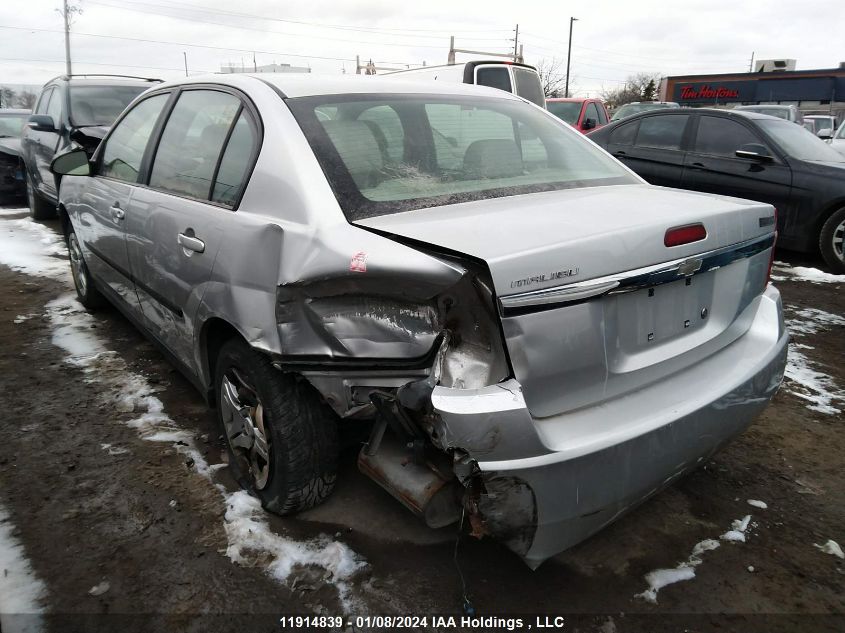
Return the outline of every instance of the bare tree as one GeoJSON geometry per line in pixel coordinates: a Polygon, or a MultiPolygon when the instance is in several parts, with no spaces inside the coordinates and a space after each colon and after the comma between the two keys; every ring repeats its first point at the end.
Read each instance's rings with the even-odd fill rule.
{"type": "Polygon", "coordinates": [[[618,107],[627,103],[638,101],[650,101],[656,99],[656,87],[659,82],[661,77],[661,73],[637,73],[639,74],[629,76],[624,84],[618,88],[601,90],[600,95],[602,99],[609,107],[614,108],[618,107]]]}
{"type": "Polygon", "coordinates": [[[15,100],[16,92],[12,89],[8,87],[2,87],[0,90],[0,108],[11,108],[15,100]]]}
{"type": "MultiPolygon", "coordinates": [[[[537,71],[540,77],[541,83],[545,96],[551,98],[563,96],[565,81],[566,83],[565,64],[560,60],[554,57],[550,59],[542,58],[536,65],[537,71]]],[[[572,92],[573,84],[572,78],[570,75],[570,92],[572,92]]]]}
{"type": "Polygon", "coordinates": [[[16,103],[17,107],[31,110],[34,106],[36,102],[37,96],[34,92],[28,90],[24,90],[19,94],[17,95],[17,99],[16,103]]]}

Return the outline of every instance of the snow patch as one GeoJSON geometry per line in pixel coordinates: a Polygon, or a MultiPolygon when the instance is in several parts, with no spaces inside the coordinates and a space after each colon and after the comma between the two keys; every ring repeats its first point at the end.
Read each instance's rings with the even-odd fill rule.
{"type": "MultiPolygon", "coordinates": [[[[831,376],[817,369],[817,364],[801,351],[813,349],[811,346],[792,341],[789,346],[785,376],[787,380],[786,387],[790,393],[809,402],[807,408],[824,414],[835,415],[841,413],[839,402],[845,402],[845,392],[839,387],[831,376]]],[[[845,326],[845,317],[813,308],[796,309],[787,307],[787,325],[793,336],[800,338],[822,333],[833,327],[845,326]]]]}
{"type": "Polygon", "coordinates": [[[68,263],[66,247],[61,237],[48,227],[34,222],[29,217],[21,219],[0,221],[0,264],[4,264],[17,271],[36,276],[53,278],[61,280],[70,280],[70,268],[68,263]]]}
{"type": "Polygon", "coordinates": [[[0,630],[21,633],[36,633],[44,628],[40,615],[45,611],[41,605],[47,593],[45,584],[36,576],[27,559],[22,545],[13,534],[14,528],[7,510],[0,504],[0,630]],[[20,618],[20,614],[32,614],[37,617],[20,618]]]}
{"type": "MultiPolygon", "coordinates": [[[[659,569],[649,572],[644,577],[649,586],[646,590],[633,596],[642,599],[653,604],[657,604],[657,596],[660,590],[668,585],[683,581],[692,580],[695,576],[695,569],[703,562],[702,555],[706,552],[714,550],[720,547],[720,542],[715,539],[705,539],[695,545],[690,556],[673,568],[659,569]]],[[[751,521],[751,515],[746,515],[745,517],[732,521],[731,530],[720,536],[722,540],[741,542],[745,542],[745,534],[751,521]]]]}
{"type": "MultiPolygon", "coordinates": [[[[97,322],[77,302],[73,294],[67,294],[47,303],[47,314],[54,329],[53,342],[67,353],[67,362],[81,369],[91,381],[103,385],[105,395],[117,411],[136,415],[125,424],[136,429],[143,440],[170,443],[178,451],[191,459],[198,473],[210,481],[212,472],[227,466],[223,464],[209,465],[196,446],[193,435],[176,424],[165,412],[163,403],[154,395],[155,391],[145,377],[130,370],[123,359],[114,352],[108,351],[92,327],[97,322]]],[[[324,536],[310,541],[298,541],[273,532],[259,501],[244,491],[229,493],[223,486],[217,485],[227,508],[224,525],[228,540],[227,555],[233,563],[262,567],[276,580],[284,583],[296,566],[316,566],[325,570],[326,580],[334,584],[344,608],[352,612],[351,589],[347,581],[367,564],[346,545],[324,536]]],[[[102,448],[112,454],[119,449],[103,443],[102,448]]]]}
{"type": "Polygon", "coordinates": [[[29,214],[29,209],[25,207],[23,208],[16,208],[0,209],[0,217],[5,216],[20,215],[29,214]]]}
{"type": "Polygon", "coordinates": [[[789,281],[794,281],[798,282],[802,281],[814,283],[845,283],[845,275],[837,275],[824,272],[816,268],[804,267],[793,267],[781,262],[775,262],[774,270],[782,275],[787,277],[789,281]]]}
{"type": "Polygon", "coordinates": [[[823,552],[828,554],[833,555],[841,559],[845,559],[845,554],[842,549],[838,543],[832,540],[828,540],[824,545],[814,544],[815,547],[819,549],[823,552]]]}
{"type": "Polygon", "coordinates": [[[747,502],[750,505],[757,508],[763,509],[767,509],[768,505],[763,501],[752,499],[748,499],[747,502]]]}

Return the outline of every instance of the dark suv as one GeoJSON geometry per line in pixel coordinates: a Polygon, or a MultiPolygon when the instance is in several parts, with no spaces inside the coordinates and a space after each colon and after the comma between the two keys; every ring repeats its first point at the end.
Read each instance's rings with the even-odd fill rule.
{"type": "Polygon", "coordinates": [[[109,75],[64,75],[51,80],[44,86],[23,134],[21,147],[25,170],[27,197],[31,216],[36,219],[55,217],[58,194],[57,181],[48,169],[55,155],[75,144],[84,148],[90,156],[108,129],[128,104],[139,94],[161,80],[144,78],[109,75]]]}

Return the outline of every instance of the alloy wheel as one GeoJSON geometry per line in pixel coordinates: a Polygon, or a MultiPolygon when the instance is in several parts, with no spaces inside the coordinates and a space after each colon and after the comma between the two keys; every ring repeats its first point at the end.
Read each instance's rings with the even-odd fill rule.
{"type": "Polygon", "coordinates": [[[72,231],[68,237],[68,246],[71,269],[73,278],[80,295],[85,296],[87,292],[87,273],[80,246],[76,234],[72,231]]]}
{"type": "Polygon", "coordinates": [[[256,490],[261,490],[266,487],[270,477],[271,446],[269,429],[264,420],[264,408],[255,389],[236,368],[230,367],[224,374],[221,386],[221,411],[223,423],[229,444],[243,471],[248,472],[252,483],[256,490]]]}
{"type": "Polygon", "coordinates": [[[832,236],[832,245],[834,253],[839,259],[845,262],[845,219],[834,228],[832,236]]]}

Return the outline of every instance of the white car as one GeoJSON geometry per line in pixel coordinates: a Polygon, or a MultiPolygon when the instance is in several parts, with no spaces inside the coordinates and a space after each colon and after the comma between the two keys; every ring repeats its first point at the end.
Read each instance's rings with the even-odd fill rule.
{"type": "Polygon", "coordinates": [[[833,138],[829,142],[832,146],[832,147],[845,157],[845,121],[843,121],[833,138]]]}

